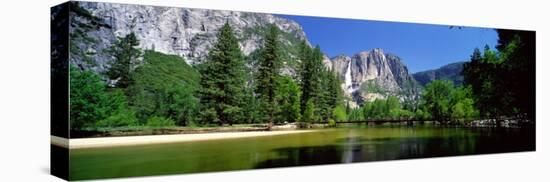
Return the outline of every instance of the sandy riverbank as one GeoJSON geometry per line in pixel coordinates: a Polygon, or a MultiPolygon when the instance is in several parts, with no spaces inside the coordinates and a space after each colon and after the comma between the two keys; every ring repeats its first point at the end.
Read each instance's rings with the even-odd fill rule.
{"type": "Polygon", "coordinates": [[[184,134],[162,135],[140,136],[109,137],[93,138],[86,138],[68,139],[55,136],[51,136],[51,143],[54,145],[66,148],[73,149],[92,148],[103,147],[124,146],[141,145],[154,144],[167,143],[184,142],[201,141],[223,139],[228,139],[249,137],[270,136],[288,134],[302,133],[316,131],[314,130],[286,130],[282,131],[264,131],[242,132],[213,133],[195,134],[184,134]]]}

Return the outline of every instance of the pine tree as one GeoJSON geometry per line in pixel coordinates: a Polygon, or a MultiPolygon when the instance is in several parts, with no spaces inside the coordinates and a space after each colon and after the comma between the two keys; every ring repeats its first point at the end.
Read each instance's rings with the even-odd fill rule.
{"type": "Polygon", "coordinates": [[[305,105],[304,113],[302,118],[302,122],[312,122],[316,120],[315,113],[315,106],[312,100],[310,100],[306,102],[306,107],[305,105]]]}
{"type": "Polygon", "coordinates": [[[260,102],[258,98],[256,98],[254,83],[255,75],[255,68],[246,66],[245,67],[246,84],[244,92],[244,97],[243,104],[244,102],[243,113],[242,117],[240,120],[244,123],[259,123],[262,121],[261,114],[259,109],[260,105],[260,102]]]}
{"type": "Polygon", "coordinates": [[[226,22],[219,30],[217,42],[209,52],[207,62],[200,66],[201,80],[201,88],[199,92],[201,100],[201,114],[203,122],[217,122],[222,125],[227,123],[231,125],[241,118],[244,94],[245,83],[244,64],[244,58],[240,49],[238,42],[230,25],[226,22]]]}
{"type": "MultiPolygon", "coordinates": [[[[312,50],[304,41],[300,46],[301,53],[300,54],[301,64],[300,69],[301,67],[300,73],[302,92],[301,106],[302,108],[302,116],[304,113],[306,108],[307,102],[311,100],[314,104],[320,108],[324,108],[321,106],[323,105],[322,101],[323,94],[321,90],[321,78],[323,78],[322,73],[323,70],[322,55],[320,48],[317,46],[312,50]]],[[[324,111],[317,109],[315,114],[320,114],[319,111],[324,111]]]]}
{"type": "Polygon", "coordinates": [[[364,118],[368,120],[368,119],[372,119],[373,117],[373,103],[371,102],[365,102],[362,107],[363,111],[364,118]]]}
{"type": "Polygon", "coordinates": [[[333,110],[332,118],[333,120],[338,122],[345,121],[347,118],[346,112],[344,107],[340,105],[340,106],[335,107],[333,110]]]}
{"type": "Polygon", "coordinates": [[[341,89],[342,82],[337,72],[333,71],[332,74],[332,78],[330,83],[329,83],[332,96],[333,96],[332,105],[335,106],[343,105],[344,103],[344,94],[342,88],[341,89]]]}
{"type": "Polygon", "coordinates": [[[332,112],[333,108],[332,102],[334,98],[332,98],[332,91],[330,87],[332,76],[329,70],[322,69],[319,75],[318,74],[319,84],[320,88],[318,93],[313,95],[316,95],[315,99],[317,107],[318,107],[318,113],[317,113],[320,117],[321,120],[325,121],[332,117],[332,112]]]}
{"type": "Polygon", "coordinates": [[[278,102],[281,107],[281,111],[279,114],[279,121],[284,122],[284,121],[289,122],[296,122],[300,121],[301,117],[300,102],[300,97],[301,93],[299,87],[290,76],[281,76],[278,92],[278,102]]]}
{"type": "MultiPolygon", "coordinates": [[[[326,73],[327,73],[326,78],[327,82],[326,85],[327,99],[327,103],[329,110],[333,110],[337,107],[343,105],[343,92],[340,86],[341,82],[339,78],[337,73],[333,72],[334,71],[327,70],[326,73]]],[[[327,116],[329,118],[333,116],[327,116]]],[[[333,114],[329,112],[329,114],[331,114],[332,115],[333,114]]]]}
{"type": "Polygon", "coordinates": [[[142,54],[140,49],[136,48],[139,44],[139,40],[133,32],[123,37],[118,37],[116,42],[106,51],[115,58],[110,64],[110,68],[107,73],[107,76],[112,80],[117,80],[116,87],[125,89],[132,83],[131,74],[133,67],[137,62],[138,59],[142,54]]]}
{"type": "MultiPolygon", "coordinates": [[[[479,49],[475,48],[473,53],[470,58],[470,62],[469,62],[465,64],[463,69],[462,74],[464,77],[464,83],[470,85],[472,89],[472,90],[476,95],[481,95],[482,89],[482,79],[481,75],[483,71],[481,67],[487,66],[481,63],[483,58],[481,53],[479,49]]],[[[476,106],[480,108],[483,106],[481,105],[476,106]]],[[[478,102],[476,103],[480,103],[482,102],[478,102]]],[[[479,98],[475,98],[478,99],[479,101],[479,98]]]]}
{"type": "Polygon", "coordinates": [[[493,118],[498,120],[502,116],[513,116],[522,119],[533,120],[535,112],[535,80],[535,33],[531,31],[504,30],[500,29],[497,31],[499,39],[496,48],[499,52],[491,50],[488,46],[484,46],[483,57],[478,49],[475,50],[471,58],[471,62],[465,65],[463,72],[465,83],[471,86],[474,99],[476,105],[479,109],[481,116],[493,118]]]}
{"type": "Polygon", "coordinates": [[[301,114],[304,115],[307,103],[311,97],[310,92],[306,91],[306,89],[309,90],[311,83],[311,74],[312,70],[310,66],[311,65],[311,61],[312,49],[307,45],[305,41],[302,41],[299,46],[299,58],[300,62],[299,71],[300,87],[302,88],[301,101],[301,114]]]}
{"type": "Polygon", "coordinates": [[[107,123],[111,126],[112,125],[120,126],[122,125],[126,126],[134,124],[135,118],[132,112],[129,111],[126,97],[120,90],[116,89],[108,92],[106,84],[102,81],[100,76],[90,71],[82,71],[71,65],[69,66],[70,81],[70,130],[79,130],[84,127],[97,126],[103,126],[102,124],[107,123]],[[122,116],[125,120],[116,119],[122,116]]]}
{"type": "Polygon", "coordinates": [[[536,47],[536,33],[533,31],[523,31],[500,29],[497,31],[499,39],[496,48],[499,52],[501,56],[502,65],[498,77],[499,78],[498,89],[503,95],[499,97],[506,100],[505,101],[508,105],[501,104],[501,107],[507,107],[503,110],[503,114],[519,116],[520,119],[535,120],[536,102],[536,47]]]}
{"type": "Polygon", "coordinates": [[[270,126],[272,125],[274,117],[277,112],[278,108],[276,102],[276,94],[278,86],[279,73],[281,66],[282,59],[280,51],[280,44],[278,38],[279,34],[278,29],[275,25],[269,25],[268,30],[266,33],[264,40],[264,44],[261,50],[258,65],[258,69],[256,79],[256,92],[258,96],[261,103],[261,110],[265,119],[269,122],[270,126]]]}
{"type": "Polygon", "coordinates": [[[260,104],[258,100],[255,96],[254,93],[254,89],[249,87],[245,87],[244,99],[244,103],[246,103],[243,108],[243,114],[241,119],[242,123],[257,123],[261,122],[260,114],[259,110],[260,104]]]}

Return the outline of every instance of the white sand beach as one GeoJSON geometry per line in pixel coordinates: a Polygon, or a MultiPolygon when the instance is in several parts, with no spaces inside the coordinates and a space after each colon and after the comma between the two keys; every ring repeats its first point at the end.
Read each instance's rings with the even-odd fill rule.
{"type": "Polygon", "coordinates": [[[317,131],[315,130],[286,130],[282,131],[262,131],[240,132],[213,133],[195,134],[183,134],[161,135],[135,136],[110,137],[88,138],[68,139],[51,135],[51,144],[62,147],[72,149],[94,148],[101,147],[126,146],[168,143],[183,142],[202,141],[209,140],[228,139],[250,137],[269,136],[289,134],[310,132],[317,131]]]}

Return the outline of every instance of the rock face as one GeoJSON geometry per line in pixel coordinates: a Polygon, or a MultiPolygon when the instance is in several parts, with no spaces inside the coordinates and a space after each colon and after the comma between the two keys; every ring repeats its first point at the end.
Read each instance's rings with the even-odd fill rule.
{"type": "Polygon", "coordinates": [[[417,97],[418,93],[418,89],[414,78],[410,75],[406,66],[401,61],[399,57],[394,55],[385,53],[380,49],[372,49],[374,50],[360,52],[350,57],[344,55],[340,55],[332,58],[332,69],[339,74],[343,82],[342,86],[346,94],[353,97],[353,101],[359,104],[365,101],[372,101],[378,98],[385,98],[391,95],[397,96],[403,100],[417,97]]]}
{"type": "MultiPolygon", "coordinates": [[[[102,71],[105,67],[105,63],[111,59],[107,54],[97,54],[114,43],[117,37],[122,37],[132,32],[136,34],[140,41],[139,47],[143,49],[151,49],[162,53],[183,56],[188,64],[195,64],[204,61],[210,48],[215,42],[218,30],[226,21],[231,25],[240,41],[240,46],[244,54],[248,55],[260,47],[262,43],[262,28],[269,24],[274,24],[283,32],[282,43],[288,45],[300,40],[307,40],[301,26],[294,21],[278,17],[270,14],[213,10],[135,5],[91,2],[73,2],[99,20],[96,20],[105,25],[85,32],[91,37],[95,37],[98,41],[91,45],[79,44],[79,49],[87,51],[99,65],[91,65],[87,64],[77,56],[71,61],[85,67],[93,67],[102,71]]],[[[91,23],[78,16],[73,16],[73,22],[91,23]]]]}
{"type": "MultiPolygon", "coordinates": [[[[253,61],[256,52],[263,42],[263,34],[268,24],[274,24],[282,31],[280,39],[282,43],[281,48],[289,54],[282,70],[282,74],[295,75],[297,63],[296,59],[298,43],[303,40],[310,45],[300,25],[294,21],[269,14],[229,11],[167,7],[89,2],[72,2],[72,9],[70,13],[71,63],[78,66],[82,69],[89,69],[98,72],[106,71],[109,66],[108,62],[114,59],[106,51],[119,38],[134,32],[140,41],[139,48],[144,49],[150,49],[162,53],[182,56],[188,64],[197,64],[205,61],[209,50],[216,40],[218,29],[227,22],[232,26],[239,41],[241,49],[246,56],[253,61]]],[[[390,95],[395,95],[403,100],[417,97],[418,91],[414,79],[410,76],[406,67],[397,56],[385,53],[380,49],[360,52],[350,57],[343,55],[337,56],[331,59],[324,54],[323,63],[327,69],[332,69],[339,74],[343,82],[342,88],[353,105],[379,98],[385,98],[390,95]]]]}
{"type": "Polygon", "coordinates": [[[448,80],[452,81],[455,85],[461,85],[463,81],[463,77],[461,74],[463,67],[466,62],[455,62],[457,63],[453,63],[446,65],[445,65],[437,69],[424,71],[415,73],[414,72],[413,76],[417,82],[423,86],[434,80],[448,80]]]}

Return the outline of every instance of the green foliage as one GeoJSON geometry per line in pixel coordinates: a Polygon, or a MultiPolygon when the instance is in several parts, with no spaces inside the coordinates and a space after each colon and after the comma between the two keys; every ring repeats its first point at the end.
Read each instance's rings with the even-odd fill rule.
{"type": "Polygon", "coordinates": [[[354,108],[356,109],[351,109],[349,113],[347,115],[348,117],[348,121],[361,121],[365,120],[364,114],[363,113],[363,109],[361,108],[354,108]]]}
{"type": "Polygon", "coordinates": [[[139,46],[139,40],[133,32],[123,37],[117,37],[117,41],[106,51],[115,59],[110,62],[110,67],[107,74],[111,80],[117,80],[116,85],[119,88],[126,88],[132,84],[131,73],[133,68],[137,63],[138,59],[142,54],[140,49],[136,48],[136,46],[139,46]]]}
{"type": "Polygon", "coordinates": [[[373,113],[374,109],[373,111],[374,104],[371,102],[364,102],[362,107],[363,117],[363,118],[368,119],[373,119],[373,113]]]}
{"type": "MultiPolygon", "coordinates": [[[[133,118],[133,114],[129,111],[125,95],[119,90],[115,90],[111,92],[108,92],[105,84],[98,75],[90,71],[81,71],[71,65],[70,70],[70,124],[71,130],[79,130],[85,127],[95,127],[97,122],[101,125],[105,123],[99,122],[99,121],[106,120],[111,121],[115,120],[116,115],[125,115],[129,118],[133,118]]],[[[121,122],[132,123],[136,120],[130,120],[126,121],[118,121],[121,122]]]]}
{"type": "Polygon", "coordinates": [[[306,105],[305,107],[305,111],[303,115],[302,120],[304,122],[311,122],[316,121],[315,112],[316,109],[314,104],[312,100],[309,100],[306,105]]]}
{"type": "Polygon", "coordinates": [[[134,112],[128,109],[126,109],[117,112],[110,116],[102,120],[101,120],[95,124],[95,127],[105,128],[112,127],[134,126],[138,126],[138,121],[136,117],[134,112]]]}
{"type": "Polygon", "coordinates": [[[81,71],[71,65],[70,70],[70,125],[71,129],[77,129],[94,124],[97,121],[103,119],[107,116],[108,107],[107,96],[105,92],[105,85],[99,76],[89,71],[81,71]]]}
{"type": "Polygon", "coordinates": [[[399,101],[397,97],[393,96],[390,96],[386,101],[386,107],[385,111],[386,115],[390,118],[397,119],[399,119],[401,110],[401,106],[399,101]]]}
{"type": "Polygon", "coordinates": [[[111,103],[111,106],[116,109],[112,111],[111,115],[104,119],[96,123],[96,127],[109,127],[130,126],[134,126],[138,124],[138,122],[134,112],[128,107],[128,103],[127,99],[122,90],[118,89],[113,89],[109,94],[107,102],[111,103]]]}
{"type": "Polygon", "coordinates": [[[201,65],[200,70],[201,88],[199,92],[201,103],[201,119],[203,123],[207,123],[232,124],[243,120],[243,108],[246,103],[242,103],[245,98],[244,91],[245,87],[244,58],[240,49],[238,42],[230,25],[226,22],[219,30],[217,42],[209,52],[208,57],[208,61],[201,65]]]}
{"type": "Polygon", "coordinates": [[[475,103],[482,116],[497,118],[501,116],[516,116],[530,120],[534,120],[535,105],[535,33],[528,31],[502,30],[497,30],[499,37],[497,48],[498,52],[491,50],[486,46],[483,54],[476,48],[471,57],[471,61],[465,65],[463,73],[466,84],[471,85],[475,103]]]}
{"type": "Polygon", "coordinates": [[[332,127],[336,126],[336,121],[335,120],[331,118],[332,119],[328,119],[328,125],[332,127]]]}
{"type": "Polygon", "coordinates": [[[339,105],[343,105],[343,92],[340,86],[341,82],[337,74],[329,70],[326,70],[322,61],[323,55],[318,45],[312,49],[304,40],[298,45],[299,51],[298,58],[301,63],[298,72],[298,76],[300,80],[300,85],[302,89],[302,94],[301,103],[302,113],[305,113],[307,102],[312,101],[316,105],[315,114],[320,117],[318,119],[325,121],[332,117],[334,109],[339,105]]]}
{"type": "Polygon", "coordinates": [[[453,84],[449,81],[436,80],[428,84],[422,96],[421,103],[419,107],[413,110],[402,106],[398,98],[394,96],[390,96],[385,100],[377,99],[373,102],[365,102],[361,108],[353,109],[348,119],[351,120],[367,119],[371,120],[396,119],[418,119],[422,120],[429,119],[433,119],[439,121],[447,121],[454,120],[454,121],[474,119],[479,115],[473,104],[473,100],[471,94],[471,89],[468,87],[453,87],[453,84]],[[361,111],[361,117],[357,115],[357,110],[361,111]]]}
{"type": "Polygon", "coordinates": [[[450,109],[451,105],[450,97],[453,90],[453,84],[449,81],[435,80],[427,85],[422,96],[422,104],[425,109],[430,112],[434,119],[440,121],[446,121],[450,119],[449,107],[450,109]]]}
{"type": "Polygon", "coordinates": [[[459,87],[455,89],[452,91],[451,102],[453,104],[451,108],[451,116],[454,120],[467,119],[474,119],[474,117],[477,117],[478,113],[477,109],[475,109],[474,101],[473,99],[471,87],[459,87]]]}
{"type": "Polygon", "coordinates": [[[482,57],[479,50],[475,49],[471,58],[471,62],[466,64],[464,70],[465,82],[470,85],[475,96],[477,106],[482,114],[486,116],[493,117],[500,114],[506,101],[505,101],[501,94],[504,90],[498,85],[500,78],[499,77],[500,67],[502,62],[499,60],[497,52],[493,51],[486,45],[482,57]]]}
{"type": "Polygon", "coordinates": [[[401,119],[414,119],[416,117],[414,112],[404,109],[402,109],[399,111],[398,118],[401,119]]]}
{"type": "Polygon", "coordinates": [[[305,112],[307,102],[311,100],[316,103],[313,99],[320,95],[320,87],[321,89],[319,77],[321,70],[322,60],[322,56],[318,50],[318,49],[313,50],[307,45],[305,41],[304,41],[299,44],[300,49],[300,53],[298,58],[301,62],[299,71],[300,85],[302,89],[302,98],[301,102],[302,112],[305,112]]]}
{"type": "Polygon", "coordinates": [[[184,61],[181,57],[173,55],[167,55],[151,51],[145,51],[143,64],[135,70],[132,76],[133,84],[128,88],[130,95],[132,105],[139,119],[143,121],[153,116],[162,116],[176,121],[180,125],[186,125],[195,120],[198,101],[193,95],[198,85],[198,73],[184,61]]]}
{"type": "Polygon", "coordinates": [[[328,74],[326,78],[328,79],[327,88],[328,93],[329,97],[329,105],[333,108],[335,108],[344,104],[344,94],[342,88],[341,89],[342,82],[339,77],[339,76],[335,71],[331,71],[327,70],[328,74]]]}
{"type": "Polygon", "coordinates": [[[287,76],[281,76],[279,86],[277,90],[277,97],[279,104],[281,108],[280,117],[279,121],[296,122],[301,120],[300,97],[301,95],[300,88],[297,83],[295,83],[293,79],[287,76]]]}
{"type": "Polygon", "coordinates": [[[452,106],[451,116],[452,118],[457,120],[464,119],[473,119],[476,115],[477,117],[477,112],[474,107],[474,103],[472,99],[468,98],[458,102],[452,106]]]}
{"type": "Polygon", "coordinates": [[[536,63],[536,38],[534,31],[497,30],[499,37],[499,43],[497,46],[497,50],[499,50],[503,64],[504,70],[502,74],[501,74],[504,78],[499,82],[500,88],[505,89],[501,98],[507,99],[506,109],[504,109],[504,113],[510,113],[521,118],[533,121],[535,120],[536,102],[536,67],[535,69],[536,63]]]}
{"type": "Polygon", "coordinates": [[[259,100],[255,97],[253,92],[253,88],[247,87],[245,90],[243,103],[246,103],[243,107],[243,117],[241,121],[241,123],[258,123],[262,122],[261,114],[259,110],[260,104],[259,100]]]}
{"type": "Polygon", "coordinates": [[[430,113],[419,108],[420,109],[418,109],[414,112],[414,116],[415,118],[424,120],[425,119],[430,119],[431,117],[430,113]]]}
{"type": "Polygon", "coordinates": [[[386,108],[387,108],[385,104],[386,103],[385,101],[380,99],[377,99],[373,102],[371,114],[369,118],[376,119],[382,119],[386,118],[386,108]]]}
{"type": "Polygon", "coordinates": [[[412,112],[404,109],[401,104],[398,98],[394,96],[390,96],[385,100],[377,99],[373,102],[365,102],[362,108],[362,114],[365,119],[391,119],[410,118],[413,116],[412,112]]]}
{"type": "Polygon", "coordinates": [[[258,96],[260,103],[261,112],[264,119],[268,121],[269,123],[273,123],[274,116],[278,111],[279,107],[273,107],[276,106],[276,95],[278,86],[279,72],[281,67],[282,61],[281,51],[280,49],[279,32],[278,28],[274,25],[270,25],[268,30],[265,35],[263,47],[261,49],[258,65],[258,69],[255,82],[256,93],[258,96]]]}
{"type": "Polygon", "coordinates": [[[478,116],[478,112],[475,108],[471,88],[469,87],[454,87],[450,81],[445,81],[437,80],[428,84],[424,93],[422,96],[422,103],[421,107],[425,110],[418,109],[416,113],[416,117],[426,119],[429,112],[433,118],[438,121],[448,121],[452,120],[457,121],[467,119],[473,119],[478,116]],[[428,111],[428,113],[424,112],[428,111]]]}
{"type": "Polygon", "coordinates": [[[345,121],[347,120],[347,116],[345,108],[342,106],[339,106],[335,107],[332,113],[332,120],[337,121],[345,121]]]}
{"type": "Polygon", "coordinates": [[[146,122],[146,126],[152,127],[163,128],[168,127],[172,127],[176,126],[175,121],[170,118],[167,118],[159,116],[151,116],[146,122]]]}
{"type": "Polygon", "coordinates": [[[320,80],[320,89],[318,94],[316,94],[316,99],[319,110],[318,115],[322,117],[322,120],[326,120],[332,118],[333,110],[338,106],[343,104],[343,92],[341,88],[341,82],[338,76],[335,72],[330,71],[323,68],[317,78],[320,80]]]}

